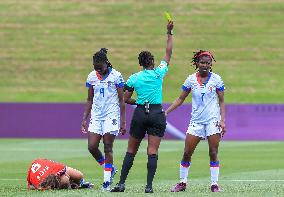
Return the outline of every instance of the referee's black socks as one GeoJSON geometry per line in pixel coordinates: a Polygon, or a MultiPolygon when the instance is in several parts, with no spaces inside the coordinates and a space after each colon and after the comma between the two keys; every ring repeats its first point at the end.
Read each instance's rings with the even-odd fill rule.
{"type": "Polygon", "coordinates": [[[147,187],[148,187],[152,188],[152,184],[155,174],[157,167],[157,165],[158,155],[154,154],[150,155],[148,155],[148,160],[147,167],[148,171],[147,176],[147,187]]]}
{"type": "Polygon", "coordinates": [[[129,171],[131,168],[132,167],[135,155],[131,153],[127,152],[126,153],[126,154],[124,158],[121,172],[120,179],[119,183],[122,184],[124,184],[129,172],[129,171]]]}

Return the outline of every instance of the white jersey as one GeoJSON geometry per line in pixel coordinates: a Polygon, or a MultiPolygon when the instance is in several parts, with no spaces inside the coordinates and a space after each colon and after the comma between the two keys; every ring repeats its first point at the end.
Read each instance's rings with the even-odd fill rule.
{"type": "Polygon", "coordinates": [[[191,122],[206,124],[211,120],[214,119],[220,120],[220,109],[218,96],[216,91],[224,91],[225,87],[223,82],[220,76],[210,71],[208,78],[206,82],[202,84],[200,81],[198,73],[193,74],[188,76],[183,85],[182,88],[185,91],[192,91],[192,105],[191,122]]]}
{"type": "Polygon", "coordinates": [[[86,87],[92,87],[94,90],[93,105],[92,103],[91,118],[93,120],[105,120],[108,116],[109,115],[114,115],[119,116],[120,114],[120,110],[117,89],[117,87],[123,88],[124,86],[124,81],[122,76],[121,73],[112,68],[109,68],[109,74],[102,78],[101,77],[96,71],[92,71],[88,76],[86,83],[86,87]]]}

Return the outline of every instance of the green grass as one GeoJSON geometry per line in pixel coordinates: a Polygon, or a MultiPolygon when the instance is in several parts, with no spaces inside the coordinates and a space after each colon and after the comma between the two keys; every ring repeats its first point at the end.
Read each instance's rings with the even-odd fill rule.
{"type": "Polygon", "coordinates": [[[171,102],[179,95],[181,86],[188,74],[195,71],[190,65],[192,51],[198,49],[208,49],[214,52],[217,61],[214,66],[214,71],[221,75],[226,85],[226,102],[233,103],[283,103],[284,97],[283,89],[284,85],[283,71],[284,49],[284,25],[283,18],[284,2],[276,0],[264,0],[248,1],[244,0],[232,1],[223,0],[181,1],[176,0],[140,1],[123,0],[106,2],[97,0],[89,1],[68,0],[62,1],[56,0],[52,1],[40,0],[36,1],[28,0],[23,1],[4,0],[0,2],[0,92],[0,102],[85,102],[86,92],[84,86],[87,75],[92,69],[92,54],[100,48],[105,47],[109,48],[109,59],[117,69],[123,73],[126,80],[131,73],[139,71],[137,57],[139,52],[145,49],[150,50],[155,56],[157,64],[164,55],[166,33],[164,11],[169,11],[173,16],[175,22],[174,49],[170,69],[164,83],[164,102],[171,102]]]}
{"type": "MultiPolygon", "coordinates": [[[[101,167],[96,164],[87,150],[87,140],[33,139],[0,139],[0,190],[1,196],[100,196],[106,196],[111,195],[101,191],[101,186],[103,175],[101,167]],[[38,157],[43,157],[65,163],[70,166],[79,169],[84,173],[86,180],[94,182],[96,188],[91,190],[59,191],[46,191],[42,192],[34,191],[27,191],[25,177],[26,179],[27,169],[31,161],[38,157]]],[[[224,191],[217,196],[284,196],[284,168],[283,166],[284,142],[242,142],[226,141],[221,143],[219,156],[221,163],[220,185],[224,191]]],[[[154,196],[171,196],[169,189],[178,181],[179,167],[179,162],[181,158],[184,143],[181,141],[163,141],[160,148],[157,174],[154,181],[154,196]]],[[[185,192],[176,194],[178,196],[207,196],[212,195],[209,189],[210,181],[210,176],[208,164],[207,142],[201,142],[198,147],[193,157],[192,164],[190,171],[190,182],[189,186],[185,192]]],[[[143,142],[138,154],[135,159],[134,164],[126,183],[127,188],[124,194],[110,194],[115,196],[124,196],[143,195],[146,178],[146,142],[143,142]]],[[[115,164],[120,170],[123,157],[126,150],[127,142],[123,140],[116,140],[114,150],[115,164]]],[[[118,182],[120,171],[113,181],[118,182]]]]}

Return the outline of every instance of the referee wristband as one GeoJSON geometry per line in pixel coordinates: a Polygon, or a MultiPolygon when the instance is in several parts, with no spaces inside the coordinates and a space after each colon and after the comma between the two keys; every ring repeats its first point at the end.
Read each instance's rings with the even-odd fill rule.
{"type": "Polygon", "coordinates": [[[166,33],[169,35],[173,35],[173,30],[169,31],[166,33]]]}

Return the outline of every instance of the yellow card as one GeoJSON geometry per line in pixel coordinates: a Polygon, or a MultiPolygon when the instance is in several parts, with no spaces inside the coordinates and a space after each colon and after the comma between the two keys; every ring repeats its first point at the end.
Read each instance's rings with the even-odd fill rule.
{"type": "Polygon", "coordinates": [[[165,15],[168,21],[172,21],[172,18],[168,12],[165,12],[165,15]]]}

